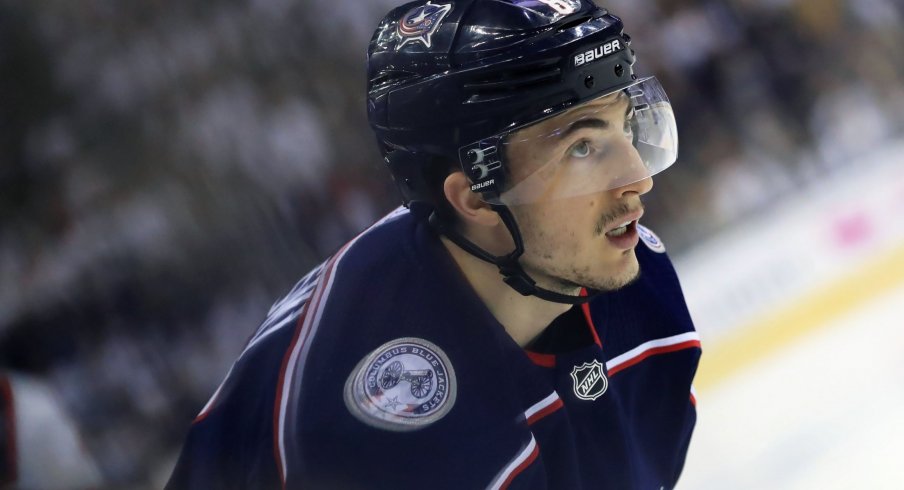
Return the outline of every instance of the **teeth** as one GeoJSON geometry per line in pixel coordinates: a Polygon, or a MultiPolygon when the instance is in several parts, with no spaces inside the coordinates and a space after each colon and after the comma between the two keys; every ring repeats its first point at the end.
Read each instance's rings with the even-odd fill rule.
{"type": "Polygon", "coordinates": [[[616,228],[606,233],[607,236],[617,237],[622,235],[627,232],[627,226],[631,224],[631,221],[622,224],[616,228]]]}

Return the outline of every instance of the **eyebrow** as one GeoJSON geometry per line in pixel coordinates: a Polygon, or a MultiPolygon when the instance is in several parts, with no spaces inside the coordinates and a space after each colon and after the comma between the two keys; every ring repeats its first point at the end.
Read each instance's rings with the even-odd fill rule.
{"type": "MultiPolygon", "coordinates": [[[[566,139],[569,135],[574,133],[583,129],[607,129],[610,125],[608,120],[597,118],[590,118],[579,120],[568,126],[568,128],[557,135],[559,140],[566,139]]],[[[625,117],[627,117],[635,107],[630,102],[626,104],[625,117]]]]}
{"type": "Polygon", "coordinates": [[[557,135],[559,140],[564,140],[571,134],[586,128],[593,129],[605,129],[609,127],[609,122],[602,119],[594,118],[592,119],[586,119],[580,120],[572,124],[564,131],[557,135]]]}

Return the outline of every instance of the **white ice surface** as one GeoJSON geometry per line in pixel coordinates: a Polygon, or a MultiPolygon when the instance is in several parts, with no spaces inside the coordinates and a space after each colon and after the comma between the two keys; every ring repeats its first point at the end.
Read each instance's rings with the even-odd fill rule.
{"type": "Polygon", "coordinates": [[[742,370],[707,390],[698,390],[698,425],[692,441],[684,473],[677,487],[681,490],[759,490],[904,489],[904,285],[851,311],[742,370]]]}

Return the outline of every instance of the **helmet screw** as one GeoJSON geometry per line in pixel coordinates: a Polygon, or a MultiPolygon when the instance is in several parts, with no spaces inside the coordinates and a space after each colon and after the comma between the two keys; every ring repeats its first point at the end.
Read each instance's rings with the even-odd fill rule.
{"type": "Polygon", "coordinates": [[[470,161],[470,163],[475,164],[481,162],[483,159],[483,153],[471,148],[467,153],[467,157],[470,161]]]}
{"type": "Polygon", "coordinates": [[[624,69],[622,65],[620,64],[619,64],[615,66],[614,71],[615,75],[618,77],[622,77],[624,73],[624,69]]]}
{"type": "Polygon", "coordinates": [[[584,81],[585,86],[589,89],[591,88],[595,85],[595,81],[593,76],[587,76],[584,81]]]}

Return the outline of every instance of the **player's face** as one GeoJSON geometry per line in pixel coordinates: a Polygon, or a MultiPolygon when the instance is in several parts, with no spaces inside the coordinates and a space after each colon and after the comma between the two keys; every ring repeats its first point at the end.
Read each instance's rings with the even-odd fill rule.
{"type": "Polygon", "coordinates": [[[546,194],[528,204],[510,205],[523,236],[525,252],[521,259],[525,269],[541,286],[564,292],[572,292],[580,286],[603,290],[613,290],[625,285],[638,276],[639,268],[634,249],[639,239],[635,224],[644,210],[639,197],[652,189],[652,179],[648,177],[614,189],[566,197],[554,187],[571,184],[577,174],[583,179],[605,179],[612,166],[623,168],[638,167],[641,176],[645,172],[642,162],[634,149],[628,123],[629,114],[628,102],[625,97],[613,96],[595,101],[523,130],[528,133],[544,134],[557,127],[569,127],[554,138],[531,138],[530,134],[518,135],[524,143],[509,145],[507,152],[514,180],[541,169],[547,169],[551,175],[543,176],[550,188],[546,194]],[[563,164],[548,165],[551,160],[563,164]]]}

